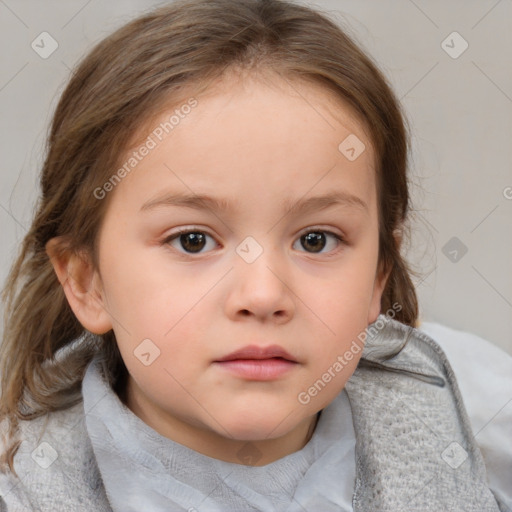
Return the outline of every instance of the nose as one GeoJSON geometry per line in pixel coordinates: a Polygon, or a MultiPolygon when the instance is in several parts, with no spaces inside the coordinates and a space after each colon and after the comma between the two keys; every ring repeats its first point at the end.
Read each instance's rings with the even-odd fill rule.
{"type": "Polygon", "coordinates": [[[276,255],[265,250],[257,259],[250,264],[237,256],[234,270],[231,274],[231,282],[229,295],[226,302],[226,313],[233,320],[241,320],[252,317],[262,322],[286,323],[293,317],[295,309],[294,295],[289,282],[290,278],[286,268],[286,263],[276,255]]]}

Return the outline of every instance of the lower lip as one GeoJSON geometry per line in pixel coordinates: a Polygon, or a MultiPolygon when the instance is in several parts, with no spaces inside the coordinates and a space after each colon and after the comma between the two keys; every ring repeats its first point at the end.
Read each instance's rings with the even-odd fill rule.
{"type": "Polygon", "coordinates": [[[226,361],[218,361],[215,363],[228,371],[242,377],[249,379],[262,381],[275,379],[283,375],[288,372],[298,364],[288,360],[276,358],[258,360],[254,359],[244,360],[243,359],[226,361]]]}

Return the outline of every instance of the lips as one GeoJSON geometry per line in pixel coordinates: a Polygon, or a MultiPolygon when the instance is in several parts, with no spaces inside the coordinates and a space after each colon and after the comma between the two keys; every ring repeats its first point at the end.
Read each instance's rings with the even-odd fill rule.
{"type": "Polygon", "coordinates": [[[235,351],[217,360],[213,363],[220,371],[227,372],[234,377],[248,381],[278,381],[287,377],[296,369],[300,367],[297,360],[292,356],[283,348],[277,345],[262,347],[255,345],[250,345],[235,351]]]}
{"type": "Polygon", "coordinates": [[[260,360],[278,358],[293,362],[297,362],[297,360],[284,349],[278,345],[273,345],[266,347],[262,347],[255,345],[249,345],[233,352],[215,361],[220,362],[239,360],[260,360]]]}

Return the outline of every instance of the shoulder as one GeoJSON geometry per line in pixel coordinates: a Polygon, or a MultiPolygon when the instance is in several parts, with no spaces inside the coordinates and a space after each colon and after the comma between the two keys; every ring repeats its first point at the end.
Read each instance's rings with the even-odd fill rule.
{"type": "Polygon", "coordinates": [[[512,416],[512,356],[490,342],[474,334],[453,329],[437,323],[425,322],[418,328],[436,341],[445,353],[456,376],[459,387],[469,418],[474,437],[482,453],[487,470],[491,488],[507,506],[512,508],[512,490],[510,486],[512,479],[512,438],[511,434],[512,416]]]}
{"type": "Polygon", "coordinates": [[[475,440],[453,368],[440,344],[425,332],[391,319],[380,318],[367,329],[362,356],[357,369],[347,383],[346,387],[351,403],[356,434],[359,445],[358,461],[360,478],[359,497],[366,503],[369,493],[376,492],[372,498],[391,502],[398,496],[404,507],[409,499],[425,505],[425,510],[439,499],[447,506],[449,502],[472,505],[465,510],[496,510],[496,501],[489,488],[484,460],[475,440]],[[388,483],[381,495],[375,489],[385,479],[388,483]],[[457,496],[449,494],[440,499],[446,489],[450,492],[457,490],[457,496]],[[424,486],[427,479],[433,484],[424,486]]]}
{"type": "MultiPolygon", "coordinates": [[[[473,334],[457,330],[435,323],[423,323],[419,329],[434,339],[443,350],[453,369],[471,421],[472,428],[476,436],[484,438],[486,431],[500,425],[503,419],[512,420],[512,356],[508,354],[493,344],[473,334]]],[[[509,443],[512,452],[512,437],[509,443]]]]}
{"type": "Polygon", "coordinates": [[[83,402],[78,402],[75,406],[28,421],[20,421],[18,437],[21,443],[14,457],[14,468],[18,477],[9,472],[0,476],[1,491],[9,512],[18,510],[65,511],[86,509],[107,511],[106,505],[107,501],[103,486],[85,424],[83,402]]]}

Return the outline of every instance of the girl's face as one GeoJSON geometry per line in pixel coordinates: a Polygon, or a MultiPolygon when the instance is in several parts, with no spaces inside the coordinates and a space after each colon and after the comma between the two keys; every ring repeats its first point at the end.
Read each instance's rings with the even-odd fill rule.
{"type": "Polygon", "coordinates": [[[345,105],[318,86],[275,79],[272,87],[262,81],[227,78],[204,96],[162,112],[145,143],[146,151],[139,146],[125,156],[130,170],[113,191],[99,237],[99,287],[106,317],[113,328],[129,377],[126,398],[128,406],[157,432],[207,455],[242,463],[239,451],[248,440],[262,465],[303,447],[316,413],[329,404],[342,389],[358,364],[360,352],[340,369],[335,364],[361,332],[379,315],[384,278],[378,274],[378,223],[374,156],[361,125],[345,105]],[[230,354],[250,346],[259,349],[278,346],[294,362],[286,362],[261,353],[263,360],[248,362],[258,351],[239,356],[238,362],[218,362],[230,354]],[[308,392],[322,378],[320,392],[308,392]],[[323,376],[331,368],[331,379],[323,376]]]}

